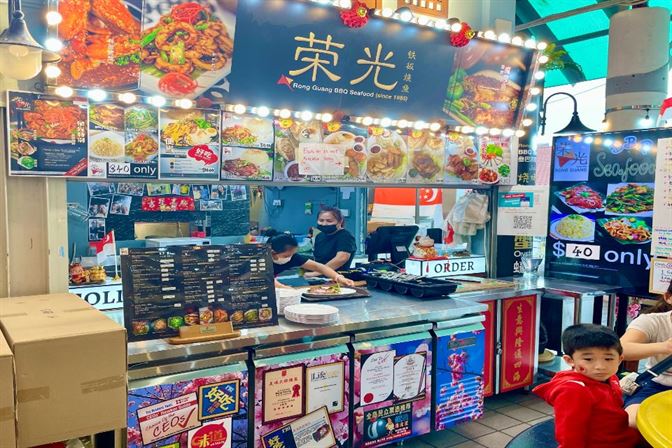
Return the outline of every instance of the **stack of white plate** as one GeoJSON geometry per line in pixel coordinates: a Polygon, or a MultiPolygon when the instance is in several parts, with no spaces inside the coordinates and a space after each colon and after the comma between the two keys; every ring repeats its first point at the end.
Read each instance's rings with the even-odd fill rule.
{"type": "Polygon", "coordinates": [[[298,304],[287,306],[284,310],[285,318],[290,321],[305,324],[313,324],[315,325],[337,323],[339,319],[339,312],[338,308],[332,306],[319,304],[298,304]]]}
{"type": "Polygon", "coordinates": [[[302,294],[306,289],[276,288],[276,300],[278,312],[279,316],[284,314],[284,310],[287,306],[301,303],[302,294]]]}

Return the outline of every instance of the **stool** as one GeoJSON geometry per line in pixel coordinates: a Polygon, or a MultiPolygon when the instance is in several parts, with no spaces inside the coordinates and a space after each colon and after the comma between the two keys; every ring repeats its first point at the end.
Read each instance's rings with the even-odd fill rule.
{"type": "Polygon", "coordinates": [[[558,444],[555,440],[554,420],[551,419],[537,424],[522,432],[510,441],[506,446],[506,448],[528,448],[532,447],[537,448],[557,448],[558,444]]]}

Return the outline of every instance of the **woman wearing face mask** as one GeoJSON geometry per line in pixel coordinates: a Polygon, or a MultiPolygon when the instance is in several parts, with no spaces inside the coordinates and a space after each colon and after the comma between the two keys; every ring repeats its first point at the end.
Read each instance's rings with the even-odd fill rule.
{"type": "MultiPolygon", "coordinates": [[[[350,280],[339,274],[331,268],[297,253],[298,247],[298,242],[292,235],[283,233],[272,237],[269,241],[273,262],[274,274],[276,277],[281,273],[288,270],[299,267],[305,270],[314,272],[330,279],[339,284],[352,287],[355,284],[350,280]]],[[[276,280],[276,287],[287,287],[276,280]]]]}
{"type": "Polygon", "coordinates": [[[315,237],[313,253],[316,261],[325,265],[335,270],[345,270],[349,269],[356,250],[356,243],[353,235],[348,230],[344,229],[344,218],[341,212],[338,208],[328,207],[323,207],[318,214],[317,229],[321,232],[315,237]]]}

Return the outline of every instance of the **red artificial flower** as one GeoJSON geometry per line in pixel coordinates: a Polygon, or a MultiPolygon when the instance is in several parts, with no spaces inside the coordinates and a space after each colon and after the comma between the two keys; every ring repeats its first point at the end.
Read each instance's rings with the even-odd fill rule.
{"type": "Polygon", "coordinates": [[[351,28],[360,28],[367,24],[369,16],[369,11],[367,7],[365,2],[358,0],[354,0],[352,4],[351,8],[340,12],[341,19],[345,25],[351,28]]]}
{"type": "Polygon", "coordinates": [[[476,32],[465,22],[460,23],[462,26],[460,32],[450,32],[450,44],[455,47],[461,47],[465,46],[476,36],[476,32]]]}

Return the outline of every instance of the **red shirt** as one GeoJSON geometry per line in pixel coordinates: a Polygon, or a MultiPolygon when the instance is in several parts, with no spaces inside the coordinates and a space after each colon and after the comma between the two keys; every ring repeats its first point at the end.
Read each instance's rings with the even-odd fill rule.
{"type": "Polygon", "coordinates": [[[623,407],[622,391],[615,375],[606,382],[596,381],[573,371],[567,371],[556,374],[551,381],[536,388],[532,391],[553,406],[555,415],[555,435],[560,448],[634,448],[639,440],[639,433],[628,425],[628,416],[623,407]]]}

